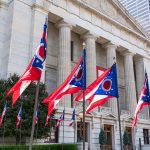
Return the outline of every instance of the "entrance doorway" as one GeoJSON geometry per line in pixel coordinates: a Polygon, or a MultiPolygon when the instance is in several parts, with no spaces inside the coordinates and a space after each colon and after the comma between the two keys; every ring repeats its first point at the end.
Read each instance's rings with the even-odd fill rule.
{"type": "MultiPolygon", "coordinates": [[[[77,142],[83,142],[83,122],[77,122],[77,142]]],[[[85,123],[85,142],[88,142],[88,123],[85,123]]]]}
{"type": "Polygon", "coordinates": [[[113,127],[112,129],[113,126],[109,125],[104,125],[104,129],[106,138],[106,149],[108,150],[112,150],[112,131],[113,127]]]}

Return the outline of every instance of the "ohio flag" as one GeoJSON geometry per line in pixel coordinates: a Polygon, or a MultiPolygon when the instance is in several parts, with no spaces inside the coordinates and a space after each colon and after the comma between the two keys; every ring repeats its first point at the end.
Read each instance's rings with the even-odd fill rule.
{"type": "Polygon", "coordinates": [[[6,103],[3,109],[0,119],[0,127],[2,125],[4,117],[5,117],[7,109],[7,103],[6,103]]]}
{"type": "MultiPolygon", "coordinates": [[[[90,85],[86,88],[85,93],[85,100],[90,100],[90,102],[86,110],[86,114],[87,113],[96,107],[103,104],[110,98],[114,97],[118,97],[118,91],[117,78],[116,63],[115,63],[109,68],[90,85]]],[[[83,94],[81,93],[79,93],[75,99],[77,101],[82,101],[83,99],[83,94]]]]}
{"type": "Polygon", "coordinates": [[[47,113],[46,120],[45,126],[47,126],[50,118],[50,114],[49,116],[47,113]]]}
{"type": "Polygon", "coordinates": [[[64,120],[65,115],[65,111],[64,109],[60,117],[57,121],[56,127],[60,126],[60,125],[64,120]]]}
{"type": "Polygon", "coordinates": [[[20,125],[22,117],[22,105],[21,103],[17,117],[16,125],[17,129],[20,125]]]}
{"type": "Polygon", "coordinates": [[[29,85],[31,82],[31,81],[35,80],[39,80],[41,77],[43,67],[45,59],[46,59],[46,35],[47,29],[47,25],[45,22],[44,26],[43,33],[39,47],[38,47],[34,56],[30,62],[28,66],[23,74],[13,87],[8,91],[7,96],[11,94],[12,94],[12,104],[13,106],[15,102],[16,102],[19,97],[29,85]]]}
{"type": "Polygon", "coordinates": [[[137,106],[135,111],[134,118],[132,126],[132,128],[135,126],[137,119],[139,111],[145,106],[148,105],[150,105],[150,95],[149,86],[147,73],[145,73],[145,78],[143,86],[141,92],[138,102],[137,106]]]}
{"type": "Polygon", "coordinates": [[[86,85],[86,65],[85,58],[86,52],[85,47],[82,51],[82,57],[71,73],[63,83],[52,93],[46,98],[43,101],[43,103],[49,103],[48,110],[48,112],[49,116],[54,109],[56,105],[60,100],[63,96],[63,95],[68,94],[75,93],[82,89],[85,89],[86,85]]]}
{"type": "Polygon", "coordinates": [[[75,122],[75,117],[76,113],[75,115],[75,110],[74,108],[72,115],[71,122],[70,120],[69,126],[74,126],[75,122]]]}
{"type": "Polygon", "coordinates": [[[36,125],[38,123],[39,111],[39,106],[37,106],[35,115],[34,116],[34,124],[36,125]]]}

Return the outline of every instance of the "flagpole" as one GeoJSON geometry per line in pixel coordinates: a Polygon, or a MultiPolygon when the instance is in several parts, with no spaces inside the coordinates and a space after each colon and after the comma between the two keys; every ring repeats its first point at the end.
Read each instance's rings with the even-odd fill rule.
{"type": "Polygon", "coordinates": [[[76,128],[76,120],[75,122],[76,118],[76,114],[75,113],[74,125],[74,143],[75,145],[75,140],[76,128]]]}
{"type": "Polygon", "coordinates": [[[4,136],[5,132],[5,121],[6,115],[5,113],[4,123],[3,136],[3,144],[4,146],[4,142],[5,134],[4,136]]]}
{"type": "Polygon", "coordinates": [[[20,122],[20,142],[19,142],[21,146],[21,120],[20,122]]]}
{"type": "Polygon", "coordinates": [[[32,122],[32,127],[31,132],[30,141],[29,150],[32,150],[33,139],[35,126],[34,121],[34,117],[36,113],[36,110],[38,102],[39,88],[40,84],[40,80],[37,81],[36,91],[36,95],[35,99],[34,110],[32,122]]]}
{"type": "MultiPolygon", "coordinates": [[[[83,51],[83,57],[82,55],[83,63],[85,63],[84,65],[84,69],[83,74],[85,75],[83,75],[85,78],[83,78],[83,90],[82,88],[83,96],[83,150],[85,150],[85,95],[86,83],[86,68],[85,70],[86,66],[86,56],[85,57],[86,53],[85,55],[86,52],[83,51]]],[[[83,50],[85,50],[85,48],[86,44],[84,42],[83,44],[83,50]]]]}
{"type": "MultiPolygon", "coordinates": [[[[5,104],[6,106],[6,110],[4,118],[4,124],[3,137],[3,146],[4,144],[5,132],[5,123],[7,111],[7,100],[5,104]]],[[[4,105],[4,107],[5,107],[5,106],[4,105]]]]}
{"type": "Polygon", "coordinates": [[[85,90],[83,88],[83,150],[85,150],[85,90]]]}
{"type": "Polygon", "coordinates": [[[119,103],[119,99],[117,97],[117,101],[118,115],[119,126],[120,140],[120,144],[121,150],[123,150],[122,138],[121,127],[120,114],[121,114],[120,111],[119,103]]]}
{"type": "MultiPolygon", "coordinates": [[[[63,144],[64,142],[64,124],[65,118],[63,121],[63,144]]],[[[65,114],[65,107],[64,109],[64,116],[65,114]]]]}
{"type": "Polygon", "coordinates": [[[50,129],[49,131],[50,131],[49,144],[49,150],[52,148],[50,148],[51,136],[51,116],[50,119],[50,127],[49,125],[50,129]]]}
{"type": "Polygon", "coordinates": [[[37,121],[36,130],[36,144],[37,142],[37,137],[38,127],[38,123],[37,121]]]}

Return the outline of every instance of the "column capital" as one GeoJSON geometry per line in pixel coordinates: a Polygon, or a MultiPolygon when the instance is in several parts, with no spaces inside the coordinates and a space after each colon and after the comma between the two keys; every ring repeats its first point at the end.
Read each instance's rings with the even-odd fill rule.
{"type": "Polygon", "coordinates": [[[72,24],[68,22],[63,19],[61,20],[54,25],[58,28],[65,27],[71,28],[69,29],[71,30],[73,26],[72,24]]]}
{"type": "Polygon", "coordinates": [[[126,50],[120,53],[122,54],[120,55],[125,56],[132,56],[133,57],[136,53],[131,52],[131,51],[126,50]]]}
{"type": "Polygon", "coordinates": [[[89,32],[84,33],[86,34],[81,35],[81,38],[85,40],[88,39],[92,39],[96,40],[98,36],[96,34],[89,32]]]}
{"type": "Polygon", "coordinates": [[[116,43],[110,42],[108,42],[104,44],[103,47],[107,49],[110,48],[112,48],[117,49],[118,45],[116,43]]]}
{"type": "Polygon", "coordinates": [[[1,0],[0,3],[0,8],[7,8],[8,6],[8,1],[6,0],[1,0]]]}
{"type": "Polygon", "coordinates": [[[143,56],[139,55],[135,55],[134,60],[136,62],[143,62],[145,58],[143,56]]]}
{"type": "Polygon", "coordinates": [[[38,11],[43,13],[47,15],[48,15],[49,11],[50,10],[48,10],[41,5],[40,5],[36,3],[34,3],[31,8],[32,8],[33,11],[38,11]]]}

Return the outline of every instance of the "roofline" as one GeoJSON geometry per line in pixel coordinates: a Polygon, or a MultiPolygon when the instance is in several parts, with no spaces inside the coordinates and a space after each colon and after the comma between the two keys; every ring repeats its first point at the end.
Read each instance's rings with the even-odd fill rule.
{"type": "Polygon", "coordinates": [[[120,9],[130,20],[139,30],[140,31],[143,33],[143,36],[140,34],[136,32],[131,29],[130,29],[124,25],[115,20],[111,17],[100,11],[99,11],[95,8],[89,5],[89,4],[82,0],[72,0],[75,2],[81,5],[86,8],[91,9],[89,10],[93,11],[99,15],[100,15],[106,18],[107,19],[108,19],[112,22],[119,26],[120,26],[130,32],[141,38],[146,41],[150,42],[150,37],[148,33],[143,29],[144,28],[140,26],[142,25],[139,25],[135,19],[130,19],[133,18],[128,12],[125,12],[128,10],[124,10],[126,9],[122,7],[124,6],[120,6],[122,5],[116,0],[112,0],[116,6],[118,6],[120,9]],[[135,22],[132,21],[134,20],[135,22]],[[136,25],[135,23],[136,21],[136,25]],[[121,7],[123,8],[120,8],[121,7]]]}

